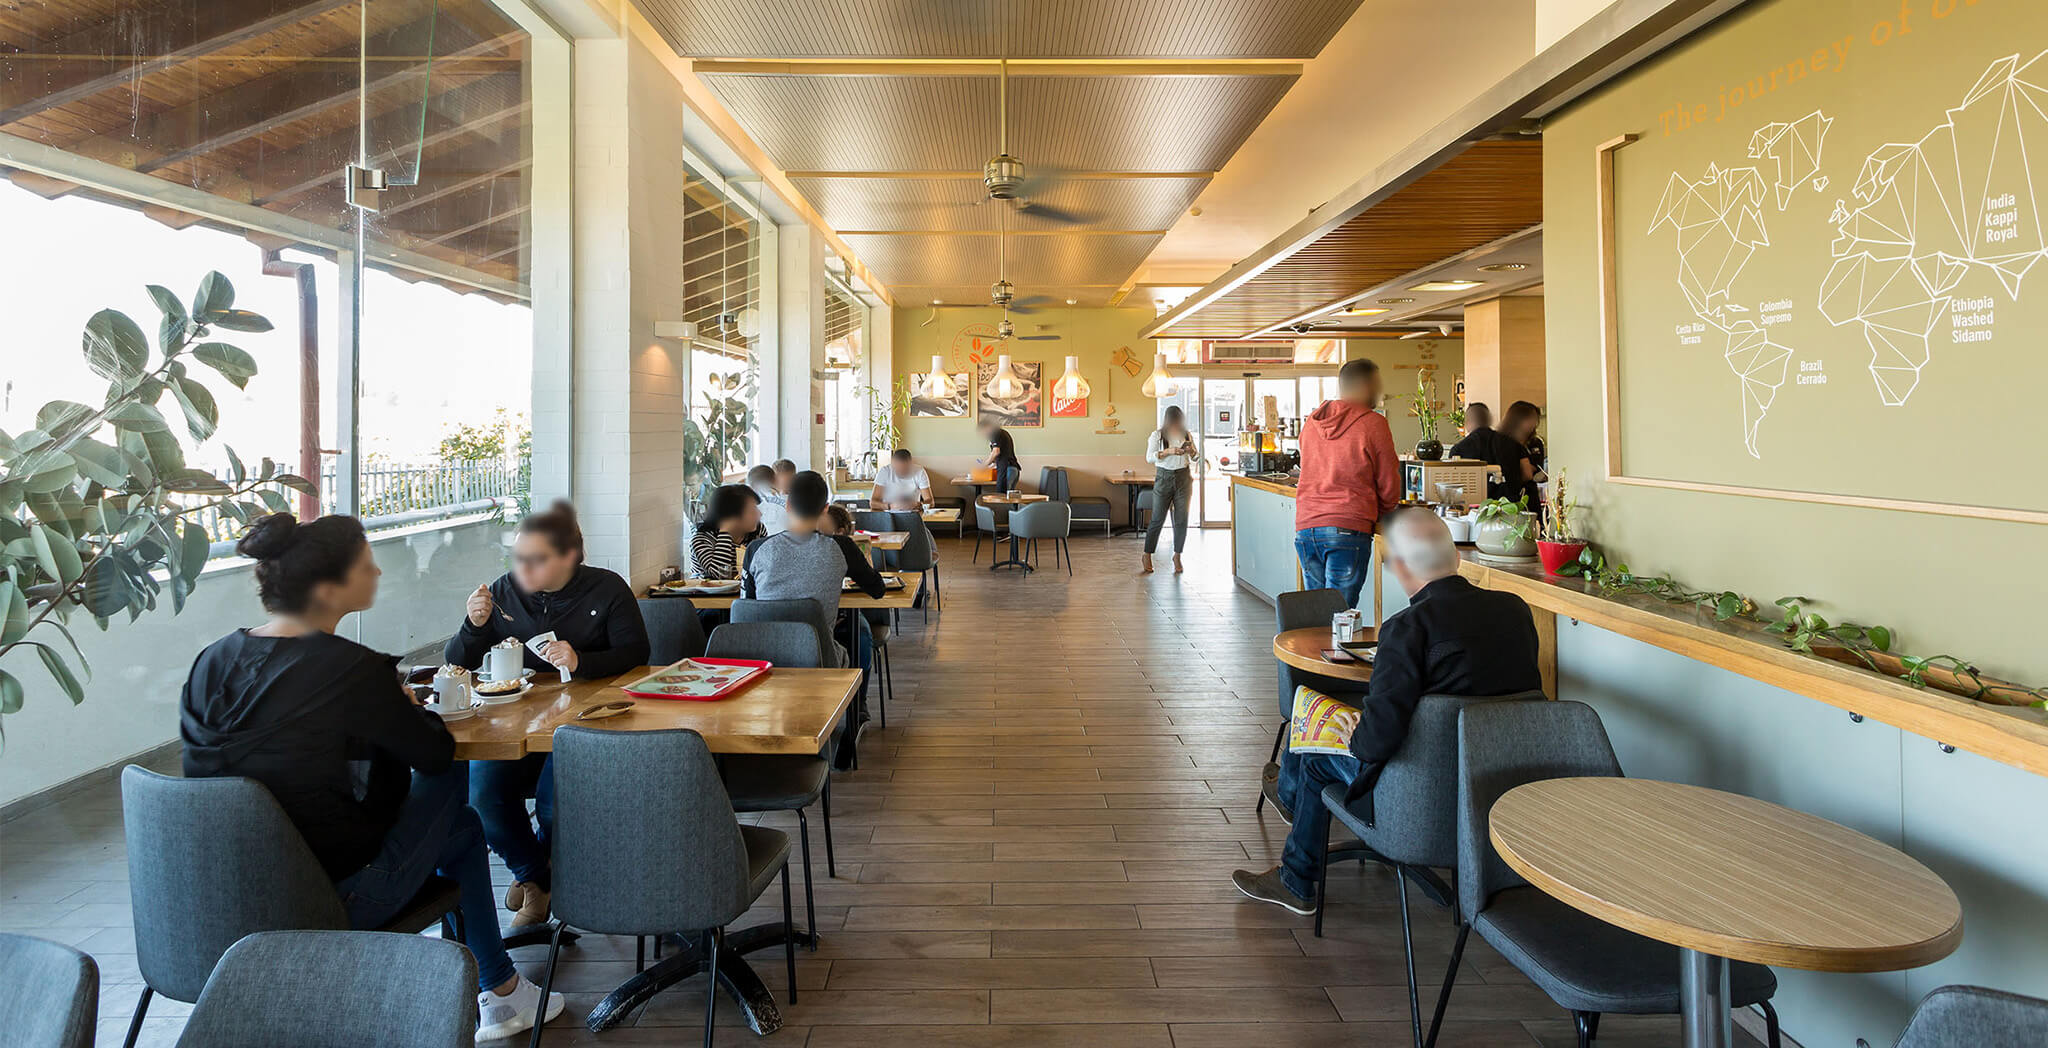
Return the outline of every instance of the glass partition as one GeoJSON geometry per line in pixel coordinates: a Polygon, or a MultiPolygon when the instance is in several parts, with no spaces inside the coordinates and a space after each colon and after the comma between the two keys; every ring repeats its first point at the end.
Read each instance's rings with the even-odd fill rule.
{"type": "Polygon", "coordinates": [[[716,485],[742,480],[759,447],[758,399],[760,342],[763,331],[761,293],[763,226],[757,213],[714,175],[694,166],[684,166],[683,318],[696,328],[690,356],[689,422],[685,429],[686,485],[691,518],[698,516],[698,505],[716,485]]]}

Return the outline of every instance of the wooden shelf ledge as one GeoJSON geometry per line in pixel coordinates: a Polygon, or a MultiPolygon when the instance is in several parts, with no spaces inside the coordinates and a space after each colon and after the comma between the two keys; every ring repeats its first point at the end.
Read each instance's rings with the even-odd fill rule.
{"type": "Polygon", "coordinates": [[[1746,621],[1720,622],[1704,610],[1643,595],[1606,596],[1585,580],[1546,576],[1538,566],[1512,567],[1480,563],[1467,554],[1460,572],[1479,586],[1515,593],[1536,609],[1580,621],[2036,774],[2048,775],[2048,713],[2023,707],[2003,707],[1976,702],[1932,688],[1923,688],[1862,668],[1791,650],[1761,625],[1746,621]]]}

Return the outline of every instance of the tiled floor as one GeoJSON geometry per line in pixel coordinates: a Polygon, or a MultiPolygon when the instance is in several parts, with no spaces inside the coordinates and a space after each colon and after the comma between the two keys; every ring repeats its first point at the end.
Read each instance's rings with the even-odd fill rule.
{"type": "MultiPolygon", "coordinates": [[[[942,540],[945,608],[927,627],[911,612],[892,646],[898,688],[888,728],[869,730],[861,770],[834,783],[838,879],[817,885],[822,948],[799,956],[800,1001],[768,1044],[815,1048],[1112,1045],[1116,1048],[1401,1045],[1409,1039],[1399,923],[1391,875],[1350,864],[1334,877],[1325,938],[1311,936],[1308,920],[1241,899],[1227,880],[1232,868],[1275,863],[1286,826],[1252,809],[1275,722],[1270,608],[1232,585],[1227,531],[1193,535],[1186,575],[1135,576],[1136,540],[1076,538],[1074,575],[1052,568],[1025,578],[968,564],[971,544],[942,540]]],[[[0,926],[72,943],[94,954],[102,969],[101,1044],[119,1045],[138,990],[117,790],[108,786],[0,826],[0,926]]],[[[570,1016],[550,1028],[549,1044],[694,1044],[702,1014],[702,976],[677,986],[601,1037],[583,1030],[580,1016],[633,969],[633,940],[590,936],[566,951],[556,986],[570,994],[570,1016]]],[[[1574,1044],[1569,1018],[1475,938],[1440,1045],[1464,1048],[1574,1044]]],[[[1426,1004],[1447,960],[1453,932],[1447,913],[1416,896],[1417,940],[1426,1004]]],[[[1676,1020],[1609,1016],[1598,1045],[1631,1048],[1676,1044],[1676,1020]]],[[[171,1044],[188,1007],[157,999],[142,1043],[171,1044]]],[[[759,1044],[730,1007],[721,1010],[721,1044],[759,1044]]],[[[781,959],[764,952],[756,968],[781,997],[781,959]]],[[[545,948],[526,948],[516,956],[537,979],[545,948]]],[[[775,892],[745,924],[780,916],[775,892]]],[[[766,821],[795,832],[794,816],[766,821]]]]}

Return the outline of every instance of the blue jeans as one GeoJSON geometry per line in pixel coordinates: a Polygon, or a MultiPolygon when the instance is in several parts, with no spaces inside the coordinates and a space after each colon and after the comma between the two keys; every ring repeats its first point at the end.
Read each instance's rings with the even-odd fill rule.
{"type": "Polygon", "coordinates": [[[517,974],[502,941],[482,826],[476,813],[464,804],[468,766],[459,762],[446,772],[431,776],[415,773],[410,791],[377,856],[366,867],[335,883],[353,929],[377,929],[392,919],[416,897],[430,875],[436,872],[459,883],[464,942],[477,960],[480,991],[494,988],[517,974]]]}
{"type": "Polygon", "coordinates": [[[471,761],[469,802],[481,818],[486,842],[503,860],[516,880],[536,884],[544,891],[551,891],[550,841],[553,817],[553,794],[551,753],[534,753],[511,761],[471,761]],[[529,797],[535,801],[534,814],[529,816],[525,803],[529,797]]]}
{"type": "Polygon", "coordinates": [[[1350,783],[1360,771],[1360,762],[1353,756],[1315,753],[1297,756],[1289,754],[1282,764],[1281,797],[1287,800],[1292,810],[1293,821],[1284,846],[1281,867],[1282,878],[1287,887],[1301,898],[1313,900],[1322,869],[1321,859],[1328,839],[1330,815],[1321,797],[1323,788],[1332,783],[1350,783]],[[1289,767],[1294,769],[1290,794],[1289,767]]]}
{"type": "Polygon", "coordinates": [[[1356,607],[1369,565],[1373,536],[1369,533],[1329,526],[1298,530],[1294,545],[1302,567],[1305,589],[1333,588],[1341,591],[1348,607],[1356,607]]]}

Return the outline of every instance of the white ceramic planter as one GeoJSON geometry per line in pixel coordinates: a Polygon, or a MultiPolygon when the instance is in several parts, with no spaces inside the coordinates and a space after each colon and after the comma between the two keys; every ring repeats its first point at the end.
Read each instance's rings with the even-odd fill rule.
{"type": "Polygon", "coordinates": [[[1497,515],[1479,520],[1473,525],[1472,539],[1480,552],[1501,557],[1535,557],[1537,550],[1535,539],[1537,520],[1536,513],[1526,512],[1518,515],[1525,524],[1526,537],[1517,538],[1512,532],[1519,524],[1514,516],[1497,515]]]}

